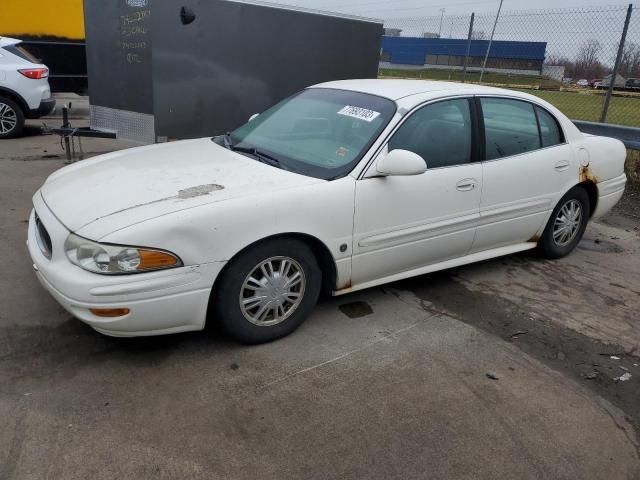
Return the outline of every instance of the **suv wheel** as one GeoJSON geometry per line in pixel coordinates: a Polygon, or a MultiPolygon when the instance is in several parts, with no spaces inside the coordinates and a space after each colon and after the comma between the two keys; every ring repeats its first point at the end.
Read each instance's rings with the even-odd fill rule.
{"type": "Polygon", "coordinates": [[[6,97],[0,97],[0,139],[17,137],[23,131],[25,120],[24,113],[19,105],[11,99],[6,97]]]}

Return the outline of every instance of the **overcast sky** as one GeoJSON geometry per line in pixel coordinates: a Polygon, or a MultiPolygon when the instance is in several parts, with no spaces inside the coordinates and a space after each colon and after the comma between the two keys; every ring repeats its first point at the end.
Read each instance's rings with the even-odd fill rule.
{"type": "MultiPolygon", "coordinates": [[[[448,3],[444,0],[309,0],[271,0],[275,3],[283,3],[324,10],[331,10],[383,19],[398,17],[429,16],[436,16],[441,14],[440,10],[445,7],[445,14],[464,14],[472,12],[481,13],[496,12],[500,0],[452,0],[448,3]]],[[[579,7],[610,5],[622,5],[628,3],[622,2],[593,0],[538,0],[534,2],[530,0],[504,0],[503,10],[512,10],[579,7]]]]}
{"type": "MultiPolygon", "coordinates": [[[[613,63],[618,48],[628,3],[603,0],[504,0],[501,16],[494,39],[536,42],[546,42],[546,56],[556,56],[575,57],[583,44],[596,40],[600,44],[598,58],[606,64],[613,63]]],[[[484,38],[489,38],[500,0],[389,0],[271,0],[272,2],[293,5],[320,10],[339,12],[383,20],[386,27],[401,28],[404,36],[421,36],[426,33],[440,34],[442,38],[466,38],[469,25],[469,17],[472,11],[476,13],[474,32],[483,34],[484,38]],[[442,9],[446,9],[441,22],[442,9]]],[[[640,45],[640,5],[634,5],[627,41],[640,45]]]]}

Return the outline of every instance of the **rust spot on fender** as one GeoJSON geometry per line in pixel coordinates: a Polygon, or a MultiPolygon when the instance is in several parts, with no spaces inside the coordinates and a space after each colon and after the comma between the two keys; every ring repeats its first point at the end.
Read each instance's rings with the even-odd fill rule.
{"type": "Polygon", "coordinates": [[[538,243],[538,242],[540,239],[540,235],[536,233],[536,234],[527,241],[527,243],[538,243]]]}
{"type": "Polygon", "coordinates": [[[337,289],[333,292],[333,296],[342,294],[347,293],[351,290],[352,286],[352,281],[353,280],[349,279],[341,285],[338,285],[337,289]]]}
{"type": "Polygon", "coordinates": [[[591,171],[588,165],[586,166],[582,166],[580,169],[579,178],[580,182],[590,181],[596,184],[598,183],[598,179],[591,171]]]}

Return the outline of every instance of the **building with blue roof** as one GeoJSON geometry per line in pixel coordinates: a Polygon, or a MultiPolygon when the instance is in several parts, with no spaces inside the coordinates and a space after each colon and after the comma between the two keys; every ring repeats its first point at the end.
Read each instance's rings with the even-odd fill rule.
{"type": "MultiPolygon", "coordinates": [[[[395,36],[382,36],[381,57],[382,66],[387,67],[461,69],[464,63],[468,40],[464,39],[410,37],[395,36]]],[[[545,57],[546,47],[546,42],[534,42],[493,40],[486,65],[488,71],[500,71],[516,73],[541,74],[545,57]]],[[[481,67],[489,44],[489,40],[471,40],[469,53],[470,57],[467,64],[469,68],[474,69],[481,67]]]]}

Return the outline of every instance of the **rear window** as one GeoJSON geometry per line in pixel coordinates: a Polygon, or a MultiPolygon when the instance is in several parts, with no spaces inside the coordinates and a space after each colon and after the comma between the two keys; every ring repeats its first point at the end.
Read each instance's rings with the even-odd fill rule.
{"type": "Polygon", "coordinates": [[[501,98],[481,98],[481,104],[485,127],[486,149],[486,159],[491,160],[529,152],[540,148],[540,139],[537,120],[534,111],[533,105],[524,101],[501,98]]]}
{"type": "Polygon", "coordinates": [[[18,44],[6,46],[3,49],[29,62],[37,64],[41,62],[29,52],[22,46],[18,44]]]}
{"type": "Polygon", "coordinates": [[[553,116],[541,108],[536,106],[535,107],[539,123],[542,147],[547,147],[560,144],[564,141],[562,133],[558,124],[553,116]]]}

